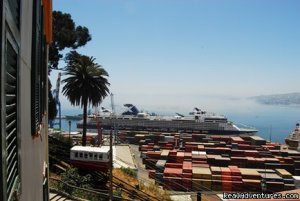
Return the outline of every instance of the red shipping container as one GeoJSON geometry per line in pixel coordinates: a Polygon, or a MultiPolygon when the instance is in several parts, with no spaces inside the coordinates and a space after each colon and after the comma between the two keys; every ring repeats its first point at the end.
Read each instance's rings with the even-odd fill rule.
{"type": "Polygon", "coordinates": [[[165,168],[163,175],[166,177],[182,177],[182,169],[178,168],[165,168]]]}
{"type": "Polygon", "coordinates": [[[154,170],[149,170],[148,175],[149,178],[154,179],[155,179],[155,175],[156,171],[154,170]]]}
{"type": "Polygon", "coordinates": [[[192,171],[192,162],[190,162],[184,161],[183,164],[182,169],[183,167],[183,172],[187,173],[191,173],[192,171]]]}
{"type": "Polygon", "coordinates": [[[182,173],[182,178],[192,178],[192,173],[182,173]]]}
{"type": "Polygon", "coordinates": [[[224,192],[228,192],[232,191],[232,181],[228,181],[222,180],[222,191],[224,192]]]}
{"type": "Polygon", "coordinates": [[[242,181],[242,177],[240,176],[231,176],[232,181],[242,181]]]}
{"type": "Polygon", "coordinates": [[[192,157],[192,153],[190,152],[184,152],[184,159],[191,159],[192,157]]]}
{"type": "Polygon", "coordinates": [[[199,161],[195,161],[194,163],[194,160],[192,166],[195,167],[204,167],[208,168],[211,166],[209,164],[199,161]]]}
{"type": "Polygon", "coordinates": [[[167,168],[182,168],[183,164],[184,163],[166,163],[165,166],[167,168]]]}
{"type": "Polygon", "coordinates": [[[185,190],[191,190],[192,188],[192,179],[190,178],[182,178],[182,184],[185,188],[185,190]]]}
{"type": "Polygon", "coordinates": [[[229,175],[221,175],[222,182],[223,181],[232,181],[232,177],[229,175]]]}
{"type": "Polygon", "coordinates": [[[225,167],[221,167],[221,175],[231,175],[231,173],[230,169],[225,167]]]}
{"type": "Polygon", "coordinates": [[[170,150],[169,155],[170,156],[176,156],[177,154],[177,150],[170,150]]]}

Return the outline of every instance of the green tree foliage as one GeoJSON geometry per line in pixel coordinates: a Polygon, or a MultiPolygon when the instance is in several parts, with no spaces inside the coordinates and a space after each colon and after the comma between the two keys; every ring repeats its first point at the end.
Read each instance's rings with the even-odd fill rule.
{"type": "MultiPolygon", "coordinates": [[[[66,13],[62,13],[61,11],[53,11],[53,41],[49,48],[49,60],[48,67],[49,65],[49,70],[58,69],[59,60],[63,59],[63,55],[61,52],[67,48],[76,49],[79,47],[84,46],[87,42],[91,40],[91,36],[87,27],[81,26],[76,26],[70,14],[66,13]]],[[[51,84],[49,80],[49,90],[48,94],[49,98],[48,100],[49,116],[49,120],[53,120],[57,114],[57,110],[55,100],[52,94],[51,84]]]]}
{"type": "Polygon", "coordinates": [[[71,17],[71,15],[67,13],[63,13],[60,11],[53,11],[53,41],[51,45],[50,44],[49,55],[49,65],[50,69],[57,69],[58,67],[59,60],[63,58],[63,54],[61,53],[65,48],[69,48],[76,49],[79,47],[84,46],[87,42],[91,40],[91,36],[89,33],[89,29],[83,26],[76,26],[74,22],[71,17]]]}
{"type": "Polygon", "coordinates": [[[65,85],[62,90],[63,94],[66,96],[71,103],[71,105],[77,106],[81,106],[83,109],[83,130],[82,145],[85,146],[86,144],[86,138],[87,116],[87,108],[88,104],[94,107],[98,106],[102,101],[109,93],[108,85],[110,85],[106,77],[109,76],[105,69],[98,64],[94,62],[95,60],[94,58],[79,54],[75,51],[71,51],[66,58],[67,65],[65,75],[68,77],[61,81],[66,84],[65,85]]]}
{"type": "Polygon", "coordinates": [[[70,185],[82,188],[87,188],[85,189],[91,188],[92,179],[91,175],[88,174],[84,176],[81,176],[76,168],[68,168],[67,171],[61,174],[61,179],[64,183],[60,183],[58,186],[58,189],[63,191],[71,195],[75,189],[69,186],[64,184],[65,182],[66,183],[70,185]]]}

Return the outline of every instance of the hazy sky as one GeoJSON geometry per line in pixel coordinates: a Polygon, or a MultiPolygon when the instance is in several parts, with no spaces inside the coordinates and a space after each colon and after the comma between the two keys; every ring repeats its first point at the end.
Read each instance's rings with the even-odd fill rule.
{"type": "MultiPolygon", "coordinates": [[[[299,92],[300,60],[300,1],[284,0],[210,0],[204,1],[196,0],[75,0],[53,0],[53,9],[70,13],[76,24],[88,27],[92,37],[92,41],[78,51],[84,54],[95,57],[97,62],[103,66],[109,73],[110,90],[115,94],[115,104],[132,103],[145,107],[166,107],[173,108],[186,106],[188,108],[195,106],[211,108],[219,104],[214,101],[218,99],[228,100],[264,94],[299,92]]],[[[54,83],[57,76],[54,71],[52,78],[54,83]]],[[[66,100],[61,96],[62,104],[67,104],[66,100]]]]}

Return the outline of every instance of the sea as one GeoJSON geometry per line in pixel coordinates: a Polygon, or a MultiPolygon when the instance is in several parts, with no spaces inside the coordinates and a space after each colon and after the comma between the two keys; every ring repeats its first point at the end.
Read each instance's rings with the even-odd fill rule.
{"type": "MultiPolygon", "coordinates": [[[[267,140],[274,142],[284,143],[285,138],[295,127],[296,123],[300,123],[300,105],[265,105],[253,102],[250,105],[248,101],[247,104],[236,104],[232,103],[228,105],[230,107],[227,107],[220,109],[222,107],[212,107],[211,110],[215,109],[214,112],[223,112],[219,113],[226,116],[228,120],[239,126],[256,128],[258,131],[257,135],[262,137],[267,140]]],[[[78,108],[69,108],[62,111],[62,115],[76,115],[81,113],[81,110],[78,108]]],[[[171,113],[166,105],[165,110],[160,107],[160,111],[156,111],[154,112],[160,115],[170,115],[171,113]]],[[[62,119],[62,130],[69,131],[69,120],[62,119]]],[[[73,120],[70,127],[71,131],[77,131],[76,125],[78,121],[73,120]]],[[[222,103],[224,104],[224,100],[222,103]]]]}

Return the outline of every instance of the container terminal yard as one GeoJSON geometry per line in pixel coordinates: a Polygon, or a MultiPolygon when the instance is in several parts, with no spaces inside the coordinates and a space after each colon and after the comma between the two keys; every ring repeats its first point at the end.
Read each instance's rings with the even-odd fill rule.
{"type": "MultiPolygon", "coordinates": [[[[142,131],[119,131],[116,137],[119,143],[130,145],[133,160],[138,164],[138,159],[143,162],[136,165],[138,172],[138,177],[142,179],[147,179],[147,177],[167,190],[185,192],[203,192],[215,194],[219,194],[223,192],[263,192],[270,193],[294,190],[300,187],[300,152],[290,149],[285,145],[268,142],[264,139],[258,136],[239,136],[211,135],[195,133],[169,133],[142,131]]],[[[88,135],[88,139],[92,141],[92,137],[88,135]]]]}
{"type": "Polygon", "coordinates": [[[295,188],[300,186],[300,153],[295,150],[289,150],[286,146],[275,143],[271,143],[258,136],[229,136],[183,133],[163,133],[131,132],[121,132],[118,136],[121,142],[138,145],[140,153],[143,163],[148,171],[148,176],[165,189],[176,191],[203,191],[226,192],[277,192],[296,189],[295,188]]]}

